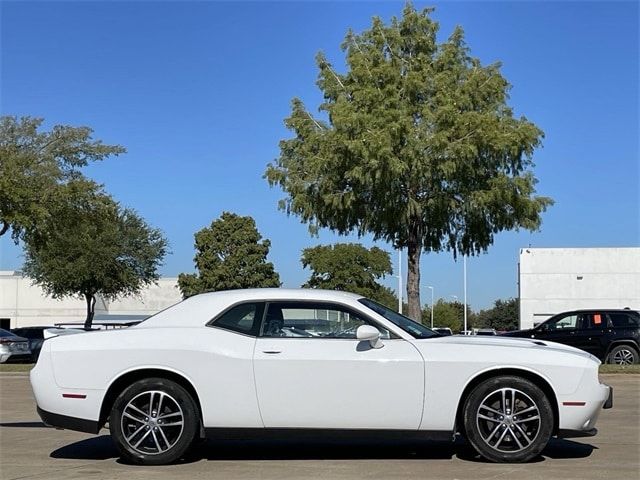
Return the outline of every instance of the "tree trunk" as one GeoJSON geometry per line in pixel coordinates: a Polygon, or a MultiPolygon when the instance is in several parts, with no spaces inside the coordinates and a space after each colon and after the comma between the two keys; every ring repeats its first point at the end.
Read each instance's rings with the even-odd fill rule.
{"type": "Polygon", "coordinates": [[[2,221],[2,226],[0,229],[0,236],[2,236],[8,231],[9,227],[10,226],[8,222],[4,221],[2,221]]]}
{"type": "Polygon", "coordinates": [[[87,307],[87,315],[85,320],[84,327],[86,330],[91,329],[94,316],[95,306],[96,301],[95,294],[85,294],[85,296],[87,307]]]}
{"type": "Polygon", "coordinates": [[[420,259],[422,248],[420,239],[415,235],[410,235],[407,246],[408,254],[407,289],[408,305],[408,317],[418,322],[421,322],[420,280],[420,259]]]}

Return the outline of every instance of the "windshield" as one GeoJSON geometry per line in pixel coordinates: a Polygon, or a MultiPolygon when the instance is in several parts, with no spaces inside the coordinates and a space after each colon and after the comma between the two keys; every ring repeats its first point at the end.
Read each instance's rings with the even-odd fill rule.
{"type": "Polygon", "coordinates": [[[363,298],[358,300],[359,302],[391,322],[414,337],[420,339],[436,337],[440,337],[441,335],[422,325],[370,299],[363,298]]]}

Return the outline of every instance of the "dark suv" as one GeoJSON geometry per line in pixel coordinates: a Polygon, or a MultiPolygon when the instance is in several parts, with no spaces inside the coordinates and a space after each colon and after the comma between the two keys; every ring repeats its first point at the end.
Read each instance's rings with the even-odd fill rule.
{"type": "Polygon", "coordinates": [[[628,364],[636,364],[640,362],[640,312],[626,309],[620,310],[597,310],[577,310],[558,314],[532,329],[509,332],[502,335],[515,337],[532,338],[556,342],[572,346],[586,351],[597,357],[603,362],[623,365],[628,364]]]}

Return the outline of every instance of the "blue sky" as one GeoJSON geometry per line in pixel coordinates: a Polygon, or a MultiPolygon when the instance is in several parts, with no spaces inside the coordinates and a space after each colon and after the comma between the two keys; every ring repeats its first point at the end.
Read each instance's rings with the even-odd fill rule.
{"type": "MultiPolygon", "coordinates": [[[[339,46],[349,26],[359,32],[369,26],[373,14],[386,19],[401,13],[403,2],[57,2],[1,1],[1,113],[40,116],[50,124],[90,125],[98,139],[127,146],[128,154],[88,167],[86,173],[102,183],[119,201],[136,209],[152,224],[166,232],[173,253],[167,257],[162,273],[169,276],[193,270],[193,234],[226,210],[254,217],[262,234],[273,242],[270,256],[286,287],[297,287],[308,278],[299,261],[300,251],[308,246],[339,241],[358,241],[356,237],[339,237],[324,230],[317,239],[309,236],[306,226],[276,209],[283,192],[270,188],[262,178],[267,163],[278,157],[278,140],[290,136],[283,125],[292,97],[298,96],[313,110],[320,102],[314,57],[320,49],[338,66],[344,62],[339,46]]],[[[487,307],[493,300],[517,295],[517,261],[520,247],[636,246],[640,243],[638,114],[639,102],[638,2],[626,2],[464,2],[416,3],[417,7],[436,5],[435,17],[441,24],[440,37],[445,38],[457,23],[463,26],[473,54],[486,63],[502,60],[504,74],[513,85],[510,102],[518,115],[525,115],[545,131],[544,147],[535,153],[539,193],[553,197],[557,203],[545,214],[541,231],[500,233],[487,254],[468,260],[469,301],[474,308],[487,307]]],[[[434,285],[436,297],[462,296],[462,265],[446,253],[422,256],[422,300],[430,300],[426,285],[434,285]]],[[[0,269],[17,269],[22,264],[21,251],[5,235],[0,242],[0,269]]],[[[395,287],[396,280],[388,277],[384,283],[395,287]]]]}

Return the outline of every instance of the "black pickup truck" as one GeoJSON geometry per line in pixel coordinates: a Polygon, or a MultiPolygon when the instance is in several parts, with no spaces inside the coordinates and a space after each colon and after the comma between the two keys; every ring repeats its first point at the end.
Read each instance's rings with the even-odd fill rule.
{"type": "Polygon", "coordinates": [[[507,332],[502,335],[515,337],[532,338],[551,341],[573,346],[588,352],[599,358],[603,362],[623,365],[640,363],[640,312],[633,310],[590,309],[566,312],[555,315],[533,329],[507,332]]]}

